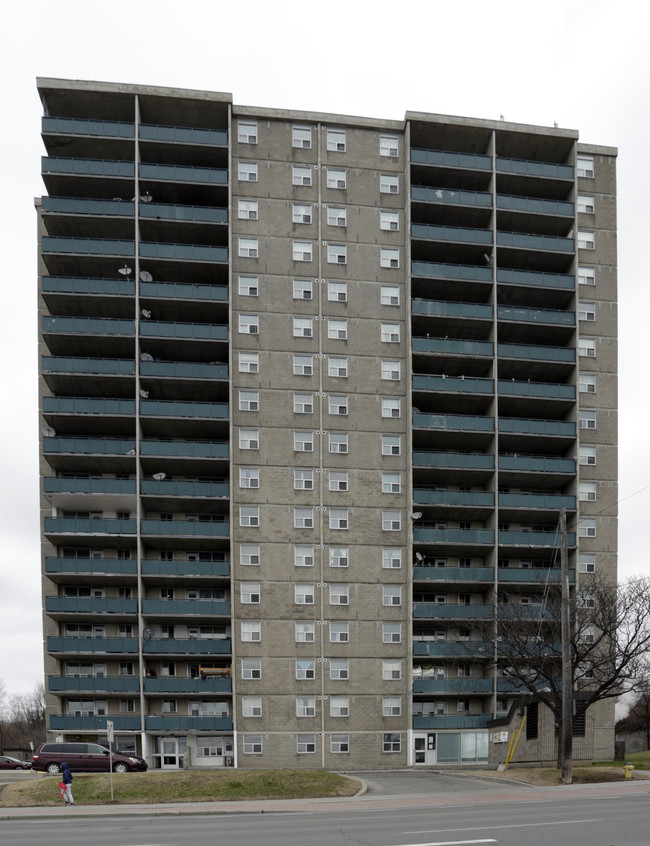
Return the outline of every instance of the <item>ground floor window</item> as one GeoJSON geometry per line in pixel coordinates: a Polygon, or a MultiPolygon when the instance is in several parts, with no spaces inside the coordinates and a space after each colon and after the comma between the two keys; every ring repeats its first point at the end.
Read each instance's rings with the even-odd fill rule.
{"type": "Polygon", "coordinates": [[[468,763],[487,762],[489,745],[487,732],[446,732],[437,734],[437,763],[468,763]]]}
{"type": "Polygon", "coordinates": [[[196,753],[197,757],[208,757],[229,756],[233,756],[233,738],[219,735],[215,736],[203,736],[197,737],[196,746],[196,753]]]}

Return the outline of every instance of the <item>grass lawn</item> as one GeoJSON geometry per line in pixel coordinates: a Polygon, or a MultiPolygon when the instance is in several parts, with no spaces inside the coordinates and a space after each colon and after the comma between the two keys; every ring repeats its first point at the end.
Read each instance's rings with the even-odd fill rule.
{"type": "MultiPolygon", "coordinates": [[[[117,774],[113,776],[115,804],[234,801],[352,796],[360,789],[358,780],[328,772],[303,770],[260,770],[251,771],[232,770],[216,772],[184,771],[117,774]]],[[[54,806],[62,804],[57,786],[61,776],[43,776],[34,774],[32,779],[0,787],[0,807],[54,806]]],[[[73,791],[75,801],[82,805],[103,804],[110,803],[110,774],[74,774],[73,791]]]]}
{"type": "Polygon", "coordinates": [[[650,751],[635,753],[627,756],[625,760],[612,762],[594,762],[594,766],[599,767],[616,767],[623,768],[628,761],[634,765],[638,769],[650,770],[650,751]]]}
{"type": "MultiPolygon", "coordinates": [[[[480,774],[501,779],[508,779],[538,786],[554,786],[562,784],[560,771],[554,768],[534,768],[510,766],[506,772],[488,771],[480,774]]],[[[595,784],[599,783],[624,781],[625,777],[623,768],[625,762],[615,765],[611,762],[604,762],[588,767],[572,767],[572,783],[577,784],[595,784]]],[[[632,780],[644,780],[649,777],[632,772],[632,780]]]]}

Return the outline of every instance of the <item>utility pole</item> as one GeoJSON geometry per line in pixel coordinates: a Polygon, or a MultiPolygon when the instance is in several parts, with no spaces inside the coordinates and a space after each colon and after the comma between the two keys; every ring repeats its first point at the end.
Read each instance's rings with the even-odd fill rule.
{"type": "Polygon", "coordinates": [[[569,577],[568,567],[566,510],[562,508],[560,512],[561,593],[562,688],[562,719],[561,734],[559,740],[561,744],[561,779],[564,784],[572,784],[572,731],[573,709],[573,679],[571,657],[571,635],[569,577]]]}

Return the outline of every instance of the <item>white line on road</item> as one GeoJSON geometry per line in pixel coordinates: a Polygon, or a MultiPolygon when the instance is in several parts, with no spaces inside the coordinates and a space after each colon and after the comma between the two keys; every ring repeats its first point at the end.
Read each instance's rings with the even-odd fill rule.
{"type": "Polygon", "coordinates": [[[496,839],[477,839],[473,840],[449,841],[440,842],[442,841],[437,841],[429,843],[411,844],[399,844],[399,846],[461,846],[469,844],[479,844],[496,843],[496,839]]]}
{"type": "MultiPolygon", "coordinates": [[[[403,832],[406,834],[419,834],[444,833],[458,831],[466,831],[479,830],[484,831],[487,827],[491,830],[543,826],[558,825],[579,824],[603,821],[610,818],[588,818],[583,820],[547,821],[535,823],[528,823],[501,825],[495,825],[487,823],[480,826],[472,827],[461,827],[446,829],[438,829],[418,830],[403,832]]],[[[493,841],[461,841],[466,843],[495,842],[493,841]]],[[[408,844],[408,846],[430,846],[430,844],[408,844]]]]}

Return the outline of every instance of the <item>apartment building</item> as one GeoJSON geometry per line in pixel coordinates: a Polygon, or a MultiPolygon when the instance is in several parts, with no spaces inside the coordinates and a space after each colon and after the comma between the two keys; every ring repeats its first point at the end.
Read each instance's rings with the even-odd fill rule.
{"type": "MultiPolygon", "coordinates": [[[[230,94],[41,78],[44,196],[38,200],[43,589],[48,738],[102,741],[112,720],[118,745],[142,753],[153,767],[374,767],[484,762],[492,756],[489,722],[509,712],[519,699],[467,643],[477,641],[477,622],[493,618],[499,600],[537,605],[540,580],[559,578],[557,515],[567,509],[572,584],[591,571],[616,577],[616,518],[602,504],[616,501],[616,280],[615,149],[582,144],[576,131],[416,113],[397,121],[236,106],[230,94]]],[[[592,745],[603,758],[613,749],[613,715],[604,707],[593,722],[592,745]]]]}

